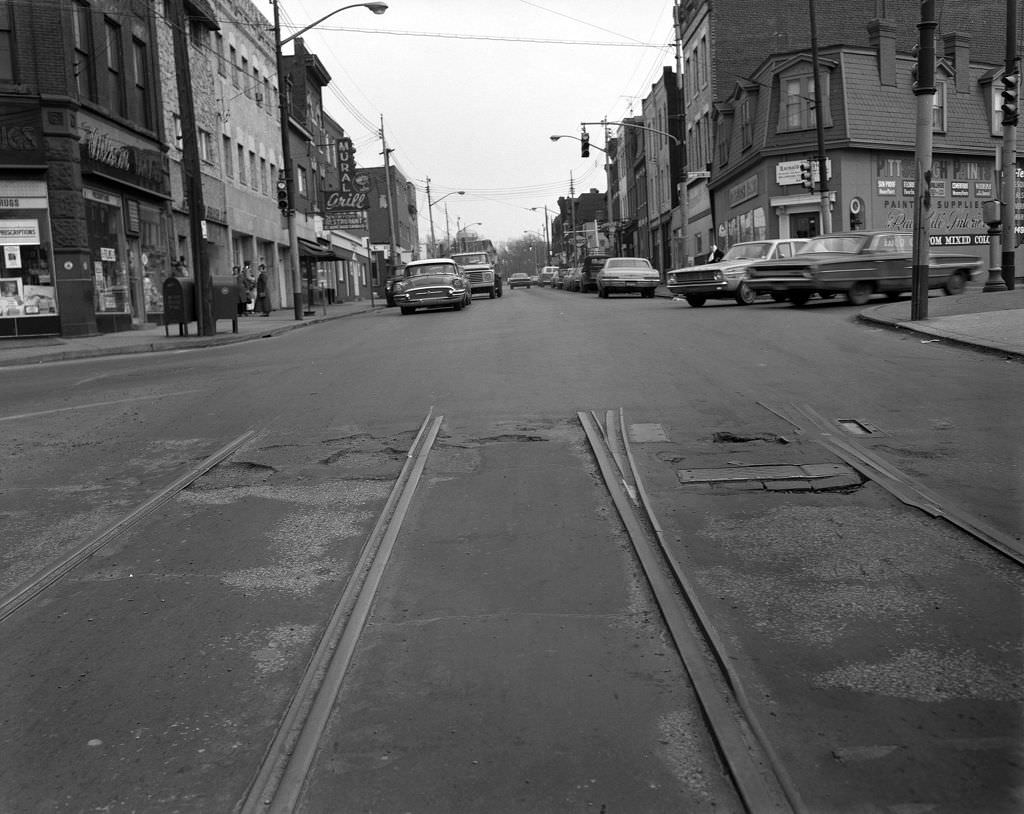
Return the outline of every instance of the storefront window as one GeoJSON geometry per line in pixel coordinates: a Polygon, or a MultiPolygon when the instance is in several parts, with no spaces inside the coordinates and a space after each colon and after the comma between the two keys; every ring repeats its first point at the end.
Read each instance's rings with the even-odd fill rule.
{"type": "Polygon", "coordinates": [[[32,218],[0,219],[0,243],[2,250],[0,257],[0,317],[25,317],[55,315],[57,311],[55,290],[50,263],[50,248],[46,217],[32,218]]]}
{"type": "Polygon", "coordinates": [[[163,235],[161,211],[155,207],[140,203],[139,210],[139,238],[143,278],[143,294],[146,314],[151,318],[163,313],[162,291],[165,279],[173,275],[171,261],[163,235]]]}
{"type": "Polygon", "coordinates": [[[91,193],[87,191],[86,204],[86,213],[92,274],[94,283],[95,299],[94,306],[97,313],[113,313],[124,314],[131,313],[131,297],[129,271],[124,241],[121,209],[119,197],[103,193],[91,193]]]}

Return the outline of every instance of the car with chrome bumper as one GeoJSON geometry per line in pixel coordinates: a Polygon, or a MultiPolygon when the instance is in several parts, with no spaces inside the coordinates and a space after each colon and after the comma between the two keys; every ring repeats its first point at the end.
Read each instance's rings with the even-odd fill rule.
{"type": "MultiPolygon", "coordinates": [[[[804,306],[815,293],[825,299],[842,293],[851,304],[864,305],[873,295],[882,294],[893,300],[913,289],[912,260],[913,234],[909,232],[883,231],[856,231],[814,237],[792,258],[752,264],[748,269],[747,285],[757,294],[784,295],[794,306],[804,306]]],[[[974,255],[931,251],[929,255],[927,287],[955,294],[963,292],[968,282],[977,279],[982,273],[982,261],[974,255]]]]}
{"type": "Polygon", "coordinates": [[[458,264],[447,258],[412,261],[405,266],[405,278],[397,281],[393,288],[393,298],[402,315],[413,314],[417,309],[450,308],[457,311],[471,304],[472,298],[471,289],[463,271],[458,264]]]}
{"type": "Polygon", "coordinates": [[[691,307],[702,307],[708,299],[734,299],[739,305],[746,305],[755,301],[756,295],[746,283],[747,269],[755,262],[778,259],[790,258],[806,244],[806,239],[772,239],[745,242],[734,244],[719,261],[671,270],[666,275],[666,287],[677,297],[682,296],[691,307]]]}
{"type": "Polygon", "coordinates": [[[596,275],[596,284],[598,296],[607,299],[611,293],[639,293],[642,298],[653,298],[660,281],[660,274],[646,258],[628,257],[613,257],[606,260],[596,275]]]}

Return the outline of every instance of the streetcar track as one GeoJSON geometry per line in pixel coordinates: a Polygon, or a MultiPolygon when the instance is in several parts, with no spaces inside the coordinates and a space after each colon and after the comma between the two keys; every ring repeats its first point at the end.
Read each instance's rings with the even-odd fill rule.
{"type": "Polygon", "coordinates": [[[628,441],[623,413],[620,408],[617,422],[612,410],[606,413],[606,426],[602,426],[595,413],[578,412],[579,420],[591,445],[607,487],[643,569],[665,623],[691,681],[714,738],[739,795],[748,812],[803,812],[805,807],[756,718],[738,676],[729,663],[728,654],[689,580],[665,543],[664,536],[642,484],[628,441]],[[715,662],[709,663],[708,651],[715,662]],[[622,448],[613,450],[612,443],[622,448]]]}
{"type": "Polygon", "coordinates": [[[150,515],[235,452],[257,434],[251,429],[225,445],[143,503],[126,516],[89,541],[0,597],[0,624],[41,593],[64,577],[121,534],[150,515]]]}
{"type": "Polygon", "coordinates": [[[244,797],[235,808],[241,814],[288,812],[295,810],[350,664],[405,516],[440,428],[443,416],[434,416],[431,408],[406,455],[406,461],[372,531],[363,547],[362,554],[334,610],[310,662],[244,797]]]}
{"type": "Polygon", "coordinates": [[[996,528],[957,506],[942,496],[930,490],[888,462],[850,439],[842,438],[835,434],[836,427],[809,405],[775,406],[758,402],[763,407],[791,425],[799,432],[808,435],[859,472],[863,476],[880,486],[906,505],[917,508],[933,517],[941,518],[1020,565],[1024,565],[1024,545],[1010,535],[996,528]]]}

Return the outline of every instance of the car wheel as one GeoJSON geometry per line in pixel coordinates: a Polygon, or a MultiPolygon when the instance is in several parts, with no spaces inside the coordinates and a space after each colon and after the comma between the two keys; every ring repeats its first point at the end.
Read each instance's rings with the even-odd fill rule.
{"type": "Polygon", "coordinates": [[[944,290],[947,295],[955,295],[963,293],[966,287],[966,278],[962,271],[953,273],[947,280],[944,286],[944,290]]]}
{"type": "Polygon", "coordinates": [[[461,301],[459,302],[454,304],[453,306],[453,310],[456,311],[460,311],[462,310],[464,306],[462,302],[461,301]]]}
{"type": "Polygon", "coordinates": [[[598,286],[598,298],[608,298],[609,294],[605,288],[598,286]]]}
{"type": "Polygon", "coordinates": [[[414,313],[415,309],[416,308],[412,307],[403,306],[399,308],[402,315],[409,315],[414,313]]]}
{"type": "Polygon", "coordinates": [[[706,298],[704,295],[691,294],[685,295],[685,299],[690,306],[695,308],[703,306],[706,302],[706,298]]]}
{"type": "Polygon", "coordinates": [[[869,283],[861,281],[853,284],[846,292],[846,297],[849,303],[853,305],[860,306],[866,304],[869,300],[873,292],[873,288],[869,283]]]}
{"type": "Polygon", "coordinates": [[[754,303],[757,295],[744,283],[742,281],[737,288],[735,294],[735,300],[740,305],[748,305],[754,303]]]}
{"type": "Polygon", "coordinates": [[[811,293],[804,291],[794,291],[788,294],[788,299],[793,306],[800,307],[805,306],[811,297],[811,293]]]}
{"type": "Polygon", "coordinates": [[[493,300],[496,296],[496,292],[494,288],[492,287],[489,291],[489,298],[493,300]]]}

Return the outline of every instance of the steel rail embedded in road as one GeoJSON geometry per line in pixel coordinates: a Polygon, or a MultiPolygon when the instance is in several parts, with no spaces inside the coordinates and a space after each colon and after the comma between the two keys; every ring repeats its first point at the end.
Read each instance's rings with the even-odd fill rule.
{"type": "Polygon", "coordinates": [[[717,744],[736,789],[748,812],[801,812],[805,810],[797,792],[758,723],[735,671],[729,665],[726,650],[687,579],[667,546],[640,479],[630,448],[621,409],[617,423],[611,410],[603,427],[593,413],[578,412],[578,417],[593,450],[603,478],[624,525],[709,724],[710,733],[717,744]],[[714,664],[704,655],[710,650],[714,664]]]}
{"type": "Polygon", "coordinates": [[[255,435],[255,431],[248,431],[224,446],[138,507],[132,512],[90,541],[37,574],[0,598],[0,623],[47,588],[54,584],[122,533],[155,511],[232,454],[255,435]]]}
{"type": "Polygon", "coordinates": [[[293,812],[297,807],[302,790],[340,690],[403,521],[440,428],[443,416],[432,417],[432,410],[425,419],[408,453],[406,462],[364,547],[361,555],[272,742],[244,798],[236,808],[241,814],[293,812]]]}
{"type": "Polygon", "coordinates": [[[930,490],[888,462],[849,439],[838,437],[836,427],[809,405],[774,406],[758,402],[761,406],[791,424],[798,432],[813,435],[815,440],[838,456],[862,475],[883,488],[906,505],[920,509],[931,516],[943,519],[1020,565],[1024,565],[1024,546],[1011,535],[986,523],[948,499],[930,490]]]}

